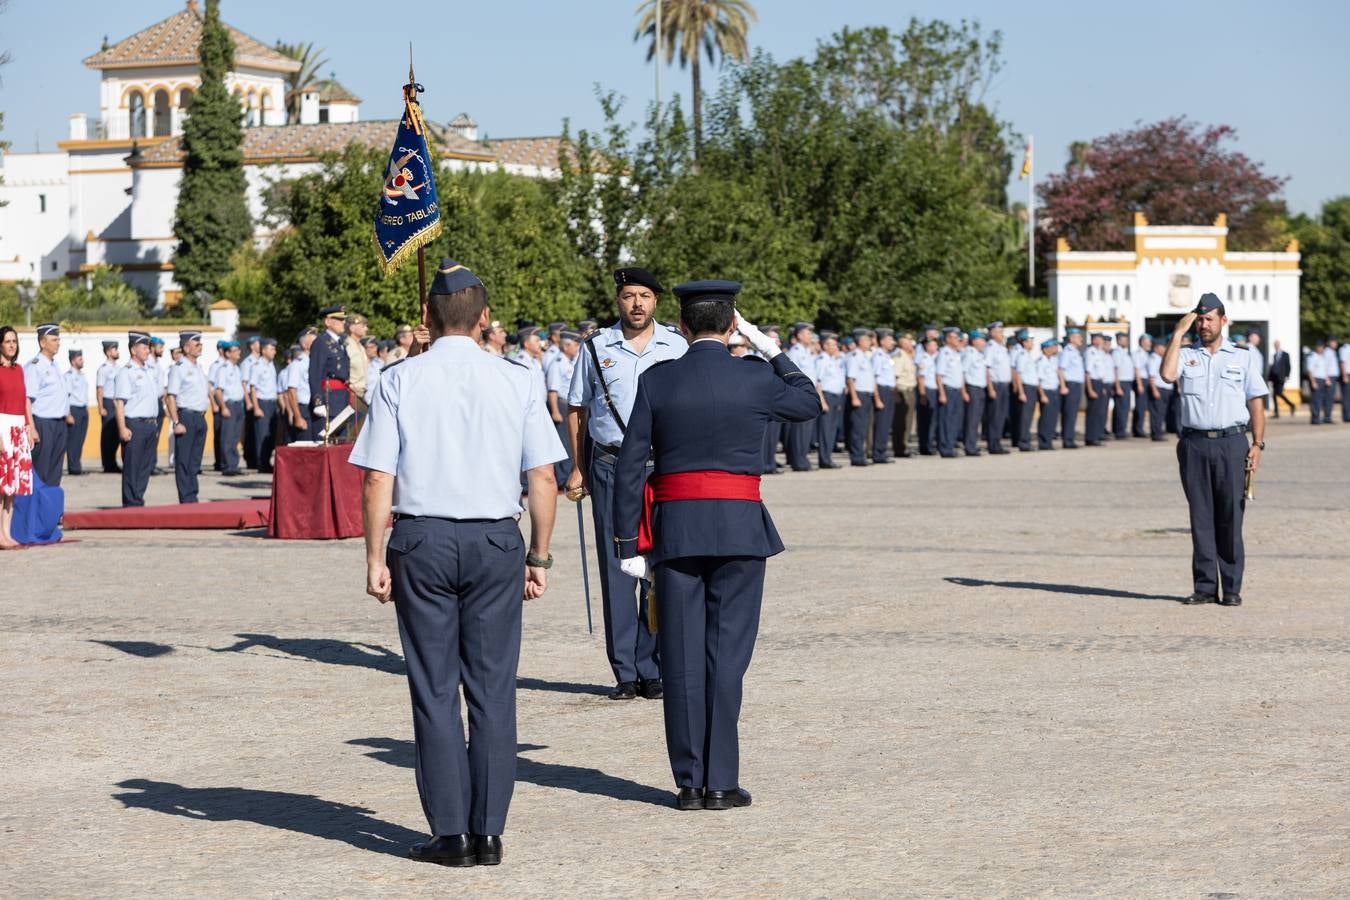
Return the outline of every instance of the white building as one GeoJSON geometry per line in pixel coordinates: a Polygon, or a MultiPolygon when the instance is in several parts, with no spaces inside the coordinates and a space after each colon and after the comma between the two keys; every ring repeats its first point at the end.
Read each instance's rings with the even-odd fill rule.
{"type": "Polygon", "coordinates": [[[1120,252],[1076,251],[1061,238],[1054,253],[1050,254],[1049,295],[1055,306],[1059,333],[1068,324],[1086,325],[1088,329],[1113,331],[1123,324],[1133,334],[1171,335],[1177,321],[1195,306],[1202,293],[1213,292],[1224,300],[1231,332],[1260,332],[1267,358],[1273,341],[1279,341],[1295,367],[1290,383],[1298,384],[1300,356],[1300,254],[1295,240],[1282,252],[1228,252],[1226,216],[1220,215],[1211,226],[1151,226],[1141,212],[1135,214],[1134,225],[1125,231],[1134,238],[1134,249],[1120,252]]]}
{"type": "MultiPolygon", "coordinates": [[[[99,117],[92,124],[84,112],[71,115],[69,137],[55,153],[6,154],[0,167],[0,198],[9,203],[0,209],[0,282],[40,281],[58,277],[79,278],[100,264],[118,265],[129,283],[166,306],[182,302],[181,289],[173,280],[174,218],[182,165],[181,130],[200,82],[197,64],[203,17],[196,0],[186,0],[186,6],[171,16],[83,60],[85,65],[101,73],[99,117]]],[[[339,151],[351,143],[382,149],[391,147],[398,120],[362,122],[359,99],[331,77],[300,89],[299,121],[287,123],[287,77],[299,69],[299,63],[236,29],[228,28],[235,45],[235,70],[226,75],[226,86],[239,99],[245,130],[243,148],[249,201],[259,243],[269,240],[261,194],[270,183],[317,169],[321,154],[339,151]]],[[[477,124],[463,112],[447,127],[428,122],[435,154],[456,168],[496,168],[531,177],[557,177],[558,137],[478,141],[477,124]]]]}

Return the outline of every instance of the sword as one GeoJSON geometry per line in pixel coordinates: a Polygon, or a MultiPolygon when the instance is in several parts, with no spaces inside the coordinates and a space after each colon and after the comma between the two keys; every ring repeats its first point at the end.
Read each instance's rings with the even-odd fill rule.
{"type": "Polygon", "coordinates": [[[579,544],[588,630],[588,634],[593,634],[593,630],[588,569],[586,557],[584,517],[581,502],[585,495],[584,491],[579,491],[576,497],[572,497],[569,493],[568,498],[573,500],[576,506],[578,521],[579,544]]]}
{"type": "Polygon", "coordinates": [[[650,634],[655,635],[658,633],[658,621],[656,604],[657,600],[656,587],[654,577],[654,573],[648,573],[653,577],[643,580],[647,587],[647,626],[650,634]]]}
{"type": "Polygon", "coordinates": [[[1254,501],[1254,494],[1253,487],[1255,470],[1249,465],[1246,469],[1245,478],[1244,495],[1244,499],[1248,501],[1254,501]]]}

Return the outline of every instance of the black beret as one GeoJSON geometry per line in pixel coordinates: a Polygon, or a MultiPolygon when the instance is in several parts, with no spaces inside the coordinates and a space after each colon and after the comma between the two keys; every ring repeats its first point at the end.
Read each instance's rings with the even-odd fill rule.
{"type": "Polygon", "coordinates": [[[613,277],[617,288],[621,289],[626,285],[637,285],[647,287],[658,295],[663,292],[663,288],[654,275],[645,269],[638,267],[627,267],[618,269],[613,272],[613,277]]]}

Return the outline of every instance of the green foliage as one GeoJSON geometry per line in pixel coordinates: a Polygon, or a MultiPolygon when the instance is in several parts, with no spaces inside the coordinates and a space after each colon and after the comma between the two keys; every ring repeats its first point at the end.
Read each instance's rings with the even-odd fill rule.
{"type": "Polygon", "coordinates": [[[1301,288],[1301,332],[1305,345],[1319,337],[1337,336],[1343,340],[1350,336],[1350,195],[1325,201],[1319,216],[1313,220],[1303,216],[1291,223],[1300,242],[1302,275],[1301,288]]]}
{"type": "Polygon", "coordinates": [[[242,321],[256,321],[261,314],[269,291],[269,277],[262,253],[251,244],[243,244],[230,256],[230,270],[219,282],[219,299],[228,300],[237,306],[242,321]]]}
{"type": "Polygon", "coordinates": [[[196,289],[217,293],[221,279],[231,270],[230,255],[252,235],[252,224],[247,206],[242,147],[243,136],[239,103],[227,91],[223,78],[234,66],[234,47],[228,31],[219,19],[219,0],[207,0],[199,52],[201,83],[184,126],[183,143],[186,154],[176,213],[175,234],[180,241],[174,258],[175,279],[190,296],[196,289]]]}
{"type": "Polygon", "coordinates": [[[148,313],[150,300],[137,292],[123,280],[120,269],[100,264],[90,274],[88,288],[82,282],[59,279],[44,281],[39,285],[33,313],[33,322],[132,323],[142,321],[148,313]]]}
{"type": "MultiPolygon", "coordinates": [[[[998,302],[991,320],[1002,321],[1010,325],[1052,327],[1056,324],[1054,306],[1048,298],[1030,298],[1022,296],[1016,296],[998,302]]],[[[969,322],[971,327],[988,323],[969,322]]]]}

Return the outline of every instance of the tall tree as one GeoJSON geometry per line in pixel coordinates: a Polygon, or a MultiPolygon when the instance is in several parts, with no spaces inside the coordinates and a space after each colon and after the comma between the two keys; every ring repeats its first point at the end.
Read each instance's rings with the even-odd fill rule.
{"type": "Polygon", "coordinates": [[[1350,196],[1341,196],[1323,203],[1320,216],[1314,219],[1300,216],[1292,223],[1300,243],[1302,276],[1301,289],[1301,323],[1304,342],[1320,337],[1337,336],[1343,339],[1350,335],[1350,196]]]}
{"type": "Polygon", "coordinates": [[[1064,172],[1051,175],[1038,189],[1042,206],[1038,219],[1044,222],[1040,246],[1053,247],[1055,238],[1065,237],[1073,247],[1085,250],[1115,250],[1129,247],[1124,229],[1131,224],[1134,211],[1142,211],[1151,223],[1162,225],[1209,224],[1221,213],[1227,214],[1230,248],[1240,250],[1281,249],[1287,238],[1282,205],[1277,196],[1287,179],[1267,174],[1260,164],[1226,145],[1237,136],[1231,126],[1202,126],[1184,118],[1173,118],[1096,138],[1085,147],[1080,143],[1071,144],[1069,164],[1064,172]]]}
{"type": "Polygon", "coordinates": [[[230,255],[253,234],[246,196],[246,181],[243,167],[241,110],[238,101],[227,92],[224,78],[234,65],[234,46],[228,31],[220,20],[218,0],[207,0],[199,51],[201,85],[184,126],[183,139],[185,158],[176,211],[175,234],[179,242],[174,260],[175,279],[188,293],[197,290],[216,292],[220,279],[230,271],[230,255]]]}
{"type": "Polygon", "coordinates": [[[313,42],[305,43],[287,43],[277,40],[275,47],[277,51],[301,64],[298,70],[287,75],[286,105],[288,122],[293,124],[299,121],[302,94],[304,88],[317,81],[320,68],[328,63],[328,58],[323,55],[326,51],[322,48],[316,48],[313,42]]]}
{"type": "MultiPolygon", "coordinates": [[[[749,57],[748,32],[751,24],[757,21],[757,13],[749,0],[661,0],[661,37],[667,65],[678,56],[681,67],[691,70],[694,143],[696,155],[702,144],[702,105],[701,58],[705,53],[710,64],[726,58],[743,61],[749,57]]],[[[647,59],[652,60],[656,54],[657,0],[642,0],[637,9],[639,20],[633,41],[649,40],[647,59]]]]}

